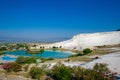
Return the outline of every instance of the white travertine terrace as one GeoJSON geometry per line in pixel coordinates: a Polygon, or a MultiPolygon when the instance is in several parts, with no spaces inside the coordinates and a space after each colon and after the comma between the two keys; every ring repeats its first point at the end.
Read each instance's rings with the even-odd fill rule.
{"type": "Polygon", "coordinates": [[[45,46],[45,48],[49,48],[55,46],[56,47],[60,47],[61,45],[62,48],[69,49],[75,49],[80,50],[86,48],[91,48],[95,46],[110,45],[120,44],[120,31],[115,31],[111,32],[105,32],[95,33],[81,34],[75,35],[72,39],[61,42],[49,44],[43,45],[39,45],[41,46],[45,46]]]}

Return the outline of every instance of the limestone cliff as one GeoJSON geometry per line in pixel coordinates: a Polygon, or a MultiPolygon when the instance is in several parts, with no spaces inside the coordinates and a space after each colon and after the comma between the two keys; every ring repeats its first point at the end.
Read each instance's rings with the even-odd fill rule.
{"type": "Polygon", "coordinates": [[[110,45],[120,44],[120,31],[115,31],[111,32],[107,32],[93,33],[81,34],[75,35],[72,39],[65,41],[51,44],[43,45],[47,48],[52,47],[54,46],[59,47],[61,46],[62,48],[69,49],[79,49],[90,48],[95,46],[110,45]]]}

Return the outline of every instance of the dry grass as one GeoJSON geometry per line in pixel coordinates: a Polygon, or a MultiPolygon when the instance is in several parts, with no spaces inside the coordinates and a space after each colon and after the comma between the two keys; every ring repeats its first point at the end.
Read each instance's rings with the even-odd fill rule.
{"type": "Polygon", "coordinates": [[[77,56],[79,57],[75,57],[69,58],[69,59],[74,62],[77,61],[81,61],[88,62],[94,59],[83,56],[77,56]]]}
{"type": "MultiPolygon", "coordinates": [[[[113,47],[113,46],[110,47],[110,45],[108,49],[108,46],[104,48],[103,47],[101,48],[94,49],[93,52],[87,55],[81,56],[70,57],[69,59],[74,62],[77,61],[81,61],[88,62],[92,60],[93,60],[93,58],[89,58],[88,56],[101,55],[103,55],[108,54],[113,52],[117,52],[118,50],[112,50],[111,48],[120,48],[119,46],[114,47],[116,46],[113,47]]],[[[56,59],[49,61],[46,62],[53,62],[64,61],[68,59],[69,58],[65,58],[63,59],[56,59]]],[[[82,51],[74,50],[71,51],[77,54],[78,53],[82,53],[82,51]]],[[[67,51],[69,50],[63,49],[60,50],[63,51],[67,51]]],[[[120,51],[120,50],[119,50],[119,51],[120,51]]]]}
{"type": "Polygon", "coordinates": [[[88,62],[94,59],[90,58],[89,58],[85,56],[75,56],[77,57],[66,58],[60,59],[56,59],[48,61],[45,61],[49,63],[50,62],[56,62],[63,61],[67,61],[68,59],[73,62],[80,61],[88,62]]]}
{"type": "MultiPolygon", "coordinates": [[[[88,56],[99,55],[103,55],[115,52],[120,51],[120,50],[114,50],[110,48],[114,48],[115,47],[111,47],[109,48],[102,48],[94,49],[92,53],[90,54],[88,54],[88,56]]],[[[116,48],[120,48],[120,47],[116,47],[116,48]]]]}
{"type": "Polygon", "coordinates": [[[24,71],[18,72],[8,72],[4,70],[0,70],[0,74],[4,73],[4,74],[8,75],[12,75],[17,76],[17,75],[27,77],[25,78],[29,78],[28,72],[22,72],[24,71]]]}

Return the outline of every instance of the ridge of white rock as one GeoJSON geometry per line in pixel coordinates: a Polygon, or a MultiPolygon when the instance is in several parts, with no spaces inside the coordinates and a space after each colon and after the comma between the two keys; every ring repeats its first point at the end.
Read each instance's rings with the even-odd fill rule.
{"type": "Polygon", "coordinates": [[[75,35],[72,39],[60,42],[50,44],[42,45],[46,47],[44,48],[50,48],[54,46],[56,47],[60,47],[61,45],[62,48],[69,49],[74,49],[81,50],[85,48],[91,48],[95,46],[110,45],[120,44],[120,31],[114,31],[110,32],[106,32],[94,33],[81,34],[75,35]]]}

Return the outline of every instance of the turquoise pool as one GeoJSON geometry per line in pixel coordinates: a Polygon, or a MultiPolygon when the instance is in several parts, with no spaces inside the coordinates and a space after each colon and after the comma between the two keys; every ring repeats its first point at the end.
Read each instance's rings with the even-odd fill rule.
{"type": "MultiPolygon", "coordinates": [[[[33,54],[35,55],[34,56],[39,57],[41,56],[45,58],[66,58],[71,55],[73,54],[68,52],[64,52],[50,51],[44,51],[44,53],[42,55],[38,53],[39,54],[33,54]]],[[[33,56],[32,54],[30,54],[23,50],[19,51],[11,52],[6,52],[6,54],[17,56],[33,56]]]]}
{"type": "Polygon", "coordinates": [[[9,56],[4,56],[3,55],[2,60],[7,61],[15,61],[17,59],[9,56]]]}

